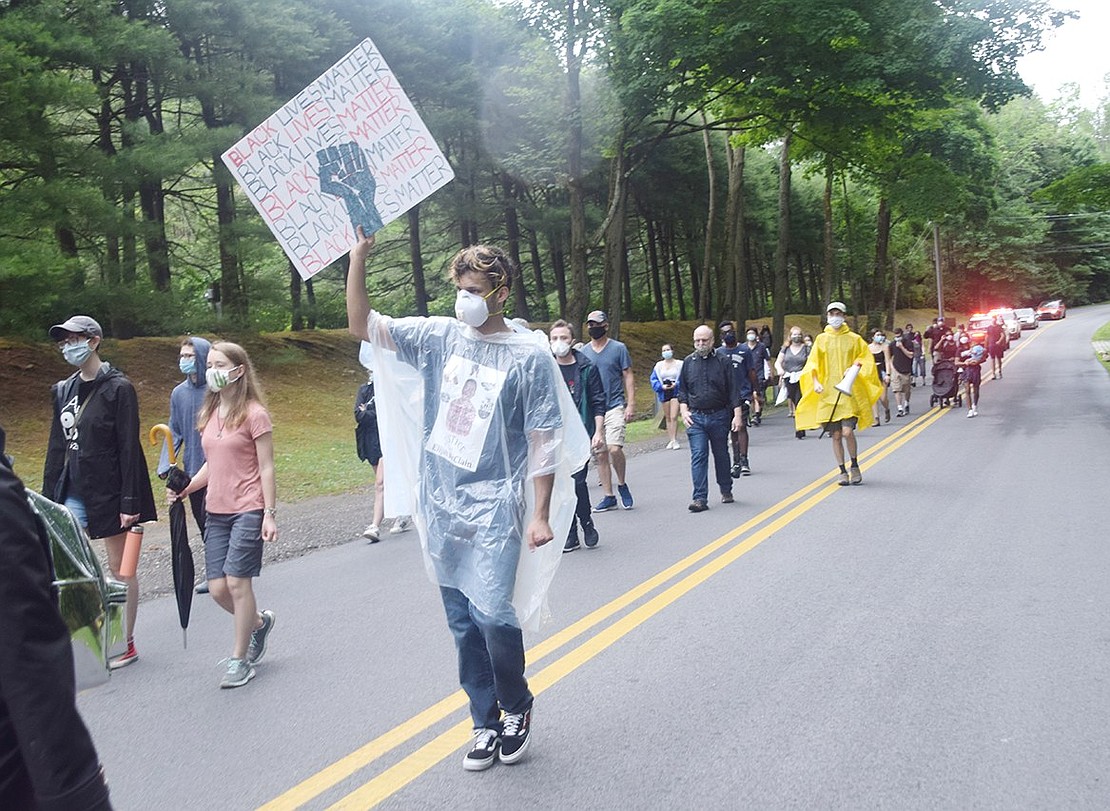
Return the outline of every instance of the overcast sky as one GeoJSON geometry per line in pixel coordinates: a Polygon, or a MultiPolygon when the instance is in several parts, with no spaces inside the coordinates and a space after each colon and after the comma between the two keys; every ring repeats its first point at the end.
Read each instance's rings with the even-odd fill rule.
{"type": "Polygon", "coordinates": [[[1056,98],[1060,85],[1073,81],[1080,85],[1082,106],[1093,110],[1107,93],[1104,78],[1110,71],[1110,0],[1050,0],[1053,6],[1062,10],[1073,10],[1080,13],[1079,19],[1069,20],[1046,40],[1045,50],[1025,57],[1018,65],[1022,77],[1046,103],[1056,98]]]}

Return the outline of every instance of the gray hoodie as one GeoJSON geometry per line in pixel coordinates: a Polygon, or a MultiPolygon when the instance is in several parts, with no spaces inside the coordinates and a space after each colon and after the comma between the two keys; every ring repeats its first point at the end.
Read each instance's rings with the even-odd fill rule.
{"type": "MultiPolygon", "coordinates": [[[[171,394],[169,424],[173,437],[174,446],[183,462],[184,470],[190,477],[196,474],[206,461],[196,425],[197,416],[207,393],[206,378],[205,374],[207,358],[211,345],[206,339],[192,336],[190,340],[196,353],[196,372],[192,380],[187,376],[185,380],[174,388],[171,394]]],[[[167,449],[164,444],[157,470],[161,477],[170,467],[167,449]]]]}

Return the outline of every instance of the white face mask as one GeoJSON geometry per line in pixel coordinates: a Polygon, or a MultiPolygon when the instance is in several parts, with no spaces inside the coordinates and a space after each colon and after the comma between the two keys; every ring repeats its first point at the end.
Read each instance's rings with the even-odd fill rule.
{"type": "Polygon", "coordinates": [[[754,333],[749,333],[745,336],[748,343],[754,343],[757,339],[757,335],[754,333]]]}
{"type": "Polygon", "coordinates": [[[209,389],[218,392],[240,379],[239,377],[232,379],[229,374],[240,367],[236,366],[231,369],[225,370],[210,368],[206,370],[206,383],[209,389]]]}
{"type": "Polygon", "coordinates": [[[828,318],[828,325],[835,329],[839,329],[844,324],[845,320],[843,316],[838,315],[836,316],[830,315],[828,318]]]}
{"type": "Polygon", "coordinates": [[[569,354],[571,347],[570,342],[561,339],[551,340],[551,349],[554,356],[558,358],[562,358],[569,354]]]}
{"type": "MultiPolygon", "coordinates": [[[[461,321],[475,328],[482,326],[490,316],[490,314],[485,297],[460,289],[457,293],[455,309],[456,317],[461,321]]],[[[493,295],[497,290],[493,290],[489,295],[493,295]]]]}

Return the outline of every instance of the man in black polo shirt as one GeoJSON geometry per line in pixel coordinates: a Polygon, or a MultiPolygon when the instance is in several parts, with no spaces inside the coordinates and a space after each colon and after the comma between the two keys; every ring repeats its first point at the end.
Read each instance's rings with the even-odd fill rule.
{"type": "Polygon", "coordinates": [[[730,430],[738,431],[742,422],[740,400],[730,358],[713,353],[713,333],[710,327],[703,325],[694,330],[694,352],[684,360],[677,395],[691,450],[691,471],[693,483],[693,499],[688,509],[693,513],[708,510],[708,455],[712,449],[716,477],[723,503],[733,503],[732,480],[729,471],[728,439],[730,430]]]}

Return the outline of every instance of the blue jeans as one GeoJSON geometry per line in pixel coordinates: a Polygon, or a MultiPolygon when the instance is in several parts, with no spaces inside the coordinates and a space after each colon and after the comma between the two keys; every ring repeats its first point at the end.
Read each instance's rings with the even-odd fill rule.
{"type": "Polygon", "coordinates": [[[70,495],[65,498],[64,505],[73,515],[82,528],[88,528],[87,512],[83,501],[78,496],[70,495]]]}
{"type": "Polygon", "coordinates": [[[469,697],[472,720],[475,729],[484,728],[502,731],[501,709],[510,714],[524,713],[532,707],[533,698],[524,675],[525,656],[521,629],[495,621],[479,612],[462,592],[454,588],[440,587],[449,627],[456,641],[460,685],[469,697]]]}
{"type": "Polygon", "coordinates": [[[918,355],[913,358],[911,368],[911,376],[924,378],[926,374],[926,363],[923,353],[922,355],[918,355]]]}
{"type": "Polygon", "coordinates": [[[722,494],[732,493],[732,481],[729,470],[730,465],[728,443],[732,412],[725,408],[714,412],[691,412],[692,425],[686,429],[691,452],[691,471],[693,483],[693,500],[698,501],[706,501],[708,492],[708,460],[710,449],[712,451],[717,482],[722,494]]]}

